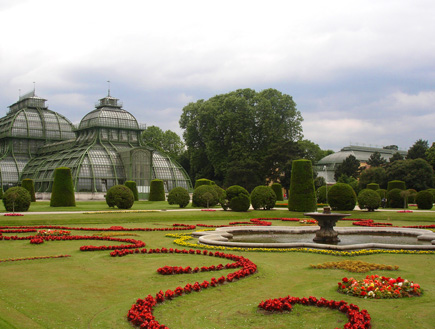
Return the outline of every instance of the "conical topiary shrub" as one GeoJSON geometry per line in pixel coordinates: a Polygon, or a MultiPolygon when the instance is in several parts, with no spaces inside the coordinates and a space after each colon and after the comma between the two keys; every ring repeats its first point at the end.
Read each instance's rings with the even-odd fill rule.
{"type": "Polygon", "coordinates": [[[25,188],[29,193],[31,198],[31,202],[36,202],[35,192],[34,185],[34,181],[31,179],[23,179],[21,183],[21,187],[25,188]]]}
{"type": "Polygon", "coordinates": [[[313,176],[312,165],[310,160],[300,159],[302,160],[294,160],[292,164],[291,182],[289,191],[289,195],[288,208],[290,211],[305,212],[315,211],[317,207],[313,176]]]}
{"type": "Polygon", "coordinates": [[[138,201],[139,199],[138,195],[138,191],[137,186],[135,181],[126,181],[125,184],[125,186],[129,188],[132,192],[134,196],[134,201],[138,201]]]}
{"type": "Polygon", "coordinates": [[[51,196],[50,205],[52,207],[66,207],[75,206],[75,198],[73,182],[72,178],[71,169],[66,167],[60,167],[55,169],[54,175],[54,179],[51,196]]]}
{"type": "Polygon", "coordinates": [[[283,201],[282,185],[278,183],[273,183],[271,186],[276,195],[276,201],[283,201]]]}
{"type": "Polygon", "coordinates": [[[163,181],[159,179],[156,179],[151,181],[150,188],[149,201],[165,201],[165,193],[163,181]]]}

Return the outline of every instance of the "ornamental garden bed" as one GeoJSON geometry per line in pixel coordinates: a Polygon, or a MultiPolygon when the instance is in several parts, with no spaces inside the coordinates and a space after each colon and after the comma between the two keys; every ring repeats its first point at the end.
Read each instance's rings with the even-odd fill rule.
{"type": "MultiPolygon", "coordinates": [[[[166,214],[154,213],[111,215],[62,215],[51,218],[35,215],[16,218],[16,223],[56,223],[58,227],[51,230],[69,230],[71,236],[92,236],[99,233],[122,233],[124,228],[134,235],[132,240],[144,242],[145,246],[139,247],[133,242],[129,243],[115,240],[92,240],[78,239],[64,240],[57,236],[38,245],[31,245],[29,239],[10,239],[0,241],[0,259],[36,258],[27,260],[1,262],[0,304],[10,306],[0,308],[0,322],[5,329],[9,323],[16,327],[40,327],[55,328],[70,326],[76,328],[132,328],[126,316],[132,305],[151,294],[155,298],[162,291],[164,300],[157,305],[153,313],[156,319],[170,328],[256,328],[296,327],[301,328],[343,328],[349,320],[340,310],[295,304],[291,313],[274,312],[267,314],[257,308],[260,302],[280,296],[313,297],[317,299],[357,305],[360,311],[367,310],[373,326],[384,328],[393,328],[402,326],[427,327],[435,320],[433,314],[427,311],[434,302],[430,289],[418,298],[372,300],[341,294],[330,288],[348,274],[345,270],[313,270],[308,264],[318,264],[346,259],[347,256],[304,252],[274,253],[239,251],[210,250],[204,255],[204,249],[178,245],[174,243],[175,238],[166,236],[172,228],[184,228],[173,224],[203,224],[216,226],[249,221],[245,214],[228,213],[228,218],[218,218],[223,212],[200,213],[203,219],[199,220],[196,214],[166,214]],[[224,268],[233,261],[214,256],[216,252],[244,257],[257,265],[257,271],[245,277],[220,284],[214,282],[243,268],[224,268]],[[118,246],[123,244],[132,246],[126,257],[110,257],[111,250],[101,247],[118,246]],[[168,267],[172,271],[191,267],[192,273],[160,275],[158,269],[169,272],[168,267]],[[82,246],[98,247],[91,252],[79,251],[82,246]],[[184,293],[184,287],[191,285],[191,293],[184,293]],[[177,287],[183,288],[183,295],[173,297],[181,292],[177,287]],[[197,292],[194,288],[195,282],[201,287],[197,292]],[[407,312],[394,312],[400,308],[407,312]],[[176,253],[176,249],[188,251],[176,253]]],[[[409,254],[383,253],[354,256],[370,263],[400,265],[394,276],[417,282],[424,288],[431,286],[435,256],[428,254],[409,254]]],[[[4,237],[37,235],[37,231],[49,228],[39,228],[32,232],[28,225],[22,225],[22,233],[3,233],[4,237]]],[[[257,212],[251,218],[294,217],[288,213],[257,212]]],[[[378,270],[378,275],[390,277],[392,272],[378,270]]],[[[300,225],[295,221],[282,222],[277,225],[300,225]]],[[[172,232],[173,234],[189,233],[189,229],[172,232]]],[[[272,225],[279,223],[272,220],[272,225]]]]}

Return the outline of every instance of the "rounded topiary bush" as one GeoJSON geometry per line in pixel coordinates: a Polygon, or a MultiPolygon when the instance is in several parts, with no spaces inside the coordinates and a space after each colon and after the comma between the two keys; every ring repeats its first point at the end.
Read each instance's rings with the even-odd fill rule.
{"type": "Polygon", "coordinates": [[[406,185],[404,181],[396,180],[392,180],[394,181],[389,181],[387,187],[387,191],[389,191],[393,189],[399,189],[404,190],[406,189],[406,185]]]}
{"type": "Polygon", "coordinates": [[[377,183],[371,183],[367,184],[367,188],[366,186],[367,189],[376,190],[380,189],[380,185],[377,183]]]}
{"type": "Polygon", "coordinates": [[[28,210],[30,206],[31,202],[31,197],[27,189],[20,187],[12,187],[5,192],[3,196],[3,203],[6,211],[13,211],[11,212],[18,211],[23,212],[28,210]]]}
{"type": "Polygon", "coordinates": [[[273,183],[271,186],[276,195],[276,200],[278,201],[282,201],[285,199],[283,198],[282,185],[279,183],[273,183]]]}
{"type": "Polygon", "coordinates": [[[290,211],[305,212],[315,211],[317,207],[317,203],[314,185],[312,165],[310,160],[300,159],[302,160],[294,160],[292,163],[291,182],[289,191],[289,195],[288,208],[290,211]]]}
{"type": "Polygon", "coordinates": [[[215,206],[218,204],[219,200],[219,196],[214,186],[210,185],[201,185],[195,189],[194,190],[192,198],[192,204],[196,207],[206,207],[206,208],[215,206]]]}
{"type": "Polygon", "coordinates": [[[31,198],[31,202],[36,202],[35,192],[34,185],[34,181],[31,179],[23,179],[21,183],[21,187],[25,188],[29,193],[31,198]]]}
{"type": "Polygon", "coordinates": [[[151,181],[150,188],[149,201],[165,201],[165,193],[163,181],[159,179],[155,179],[151,181]]]}
{"type": "Polygon", "coordinates": [[[137,185],[135,181],[126,181],[125,184],[133,193],[134,197],[134,201],[138,201],[139,200],[138,193],[137,185]]]}
{"type": "Polygon", "coordinates": [[[271,187],[267,186],[257,186],[252,191],[250,196],[252,205],[255,210],[260,209],[268,210],[272,209],[275,205],[277,199],[276,195],[274,191],[271,187]]]}
{"type": "Polygon", "coordinates": [[[134,196],[132,191],[127,186],[123,185],[115,185],[108,190],[106,196],[106,202],[109,207],[117,207],[120,209],[129,209],[133,206],[134,202],[134,196]]]}
{"type": "Polygon", "coordinates": [[[432,193],[428,190],[424,190],[419,192],[418,192],[415,198],[415,201],[417,204],[418,209],[426,209],[424,210],[432,209],[434,201],[434,198],[432,193]]]}
{"type": "Polygon", "coordinates": [[[180,208],[184,208],[188,205],[190,201],[190,197],[189,193],[185,188],[181,187],[175,187],[169,192],[168,197],[168,202],[170,205],[174,204],[178,204],[180,208]]]}
{"type": "Polygon", "coordinates": [[[240,212],[247,211],[249,211],[248,210],[250,206],[250,195],[248,191],[244,188],[238,185],[233,185],[226,190],[226,193],[228,202],[228,206],[231,210],[240,212]]]}
{"type": "Polygon", "coordinates": [[[354,209],[357,199],[356,195],[354,191],[350,185],[345,183],[337,183],[330,187],[328,194],[328,199],[330,207],[334,210],[345,210],[349,211],[354,209]]]}
{"type": "Polygon", "coordinates": [[[75,200],[74,187],[72,178],[71,169],[66,167],[60,167],[55,169],[54,174],[54,179],[51,196],[50,203],[50,207],[63,207],[74,206],[76,205],[75,200]]]}
{"type": "Polygon", "coordinates": [[[244,194],[240,194],[240,195],[233,198],[229,201],[229,208],[234,211],[239,212],[247,212],[250,206],[250,197],[244,194]]]}
{"type": "Polygon", "coordinates": [[[215,190],[218,195],[218,204],[221,204],[219,205],[224,206],[226,203],[226,191],[217,185],[216,184],[212,184],[214,185],[211,185],[215,190]]]}
{"type": "Polygon", "coordinates": [[[379,189],[375,191],[379,194],[379,195],[381,198],[382,199],[387,197],[387,190],[385,189],[379,189]]]}
{"type": "Polygon", "coordinates": [[[203,178],[201,179],[197,179],[195,183],[194,189],[195,189],[200,186],[205,185],[214,185],[215,183],[211,180],[203,178]]]}
{"type": "Polygon", "coordinates": [[[388,206],[391,208],[403,208],[404,206],[404,199],[401,193],[404,190],[397,188],[395,188],[387,192],[387,194],[388,206]]]}
{"type": "Polygon", "coordinates": [[[358,195],[358,204],[360,209],[366,209],[369,211],[373,211],[379,208],[381,204],[381,198],[378,193],[374,190],[370,189],[365,189],[360,191],[358,195]]]}

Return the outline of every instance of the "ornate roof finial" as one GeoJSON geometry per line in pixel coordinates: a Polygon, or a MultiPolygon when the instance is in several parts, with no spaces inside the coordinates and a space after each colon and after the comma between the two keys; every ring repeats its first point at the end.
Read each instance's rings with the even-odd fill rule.
{"type": "Polygon", "coordinates": [[[108,97],[110,97],[110,80],[107,81],[108,85],[108,97]]]}
{"type": "Polygon", "coordinates": [[[36,96],[36,82],[33,82],[33,88],[34,86],[33,91],[33,96],[36,96]]]}

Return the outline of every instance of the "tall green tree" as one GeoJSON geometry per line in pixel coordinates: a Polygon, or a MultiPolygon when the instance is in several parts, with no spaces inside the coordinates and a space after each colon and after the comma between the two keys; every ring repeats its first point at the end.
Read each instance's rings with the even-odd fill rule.
{"type": "Polygon", "coordinates": [[[434,172],[432,166],[424,159],[419,158],[415,159],[400,160],[396,161],[388,166],[386,170],[387,181],[397,180],[404,181],[408,189],[414,189],[418,191],[423,190],[434,187],[434,180],[433,182],[434,172]]]}
{"type": "Polygon", "coordinates": [[[395,152],[397,153],[394,153],[392,157],[389,160],[390,163],[392,163],[398,160],[403,160],[404,158],[399,152],[395,152]]]}
{"type": "Polygon", "coordinates": [[[433,142],[430,148],[427,149],[425,153],[426,157],[426,159],[428,162],[432,167],[435,171],[435,142],[433,142]]]}
{"type": "Polygon", "coordinates": [[[380,152],[374,152],[369,158],[367,162],[367,164],[373,167],[378,167],[387,163],[387,161],[381,156],[380,152]]]}
{"type": "Polygon", "coordinates": [[[299,141],[302,137],[302,117],[291,96],[283,94],[275,89],[268,89],[258,92],[251,89],[243,89],[224,94],[215,96],[207,100],[200,100],[184,107],[179,126],[184,130],[183,136],[187,146],[190,159],[190,172],[193,179],[205,177],[214,180],[219,185],[225,182],[233,181],[234,173],[239,172],[244,168],[249,172],[258,162],[260,171],[256,174],[260,176],[263,184],[267,175],[264,160],[273,144],[282,141],[299,141]],[[228,173],[232,174],[230,178],[226,178],[228,173]]]}
{"type": "Polygon", "coordinates": [[[180,157],[184,150],[185,146],[180,137],[174,132],[170,130],[163,131],[162,129],[156,126],[149,126],[143,131],[142,136],[142,140],[148,145],[164,153],[177,160],[180,157]]]}
{"type": "Polygon", "coordinates": [[[408,151],[408,153],[406,159],[416,159],[420,158],[426,160],[426,152],[429,147],[428,145],[428,141],[426,140],[419,139],[412,145],[408,151]]]}
{"type": "Polygon", "coordinates": [[[330,154],[333,154],[335,152],[332,150],[322,150],[319,145],[309,140],[303,139],[305,140],[298,141],[298,144],[303,152],[304,152],[303,157],[305,159],[311,160],[313,164],[317,163],[320,160],[326,156],[330,154]]]}
{"type": "Polygon", "coordinates": [[[350,154],[341,164],[339,164],[335,172],[334,177],[337,182],[339,178],[343,174],[349,177],[357,178],[359,174],[360,161],[356,159],[355,155],[350,154]]]}
{"type": "Polygon", "coordinates": [[[359,177],[359,185],[360,189],[364,189],[368,186],[366,184],[375,183],[379,184],[381,188],[386,188],[387,181],[386,176],[386,169],[382,167],[371,167],[362,171],[359,177]]]}

